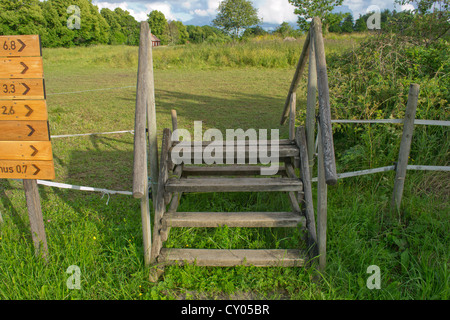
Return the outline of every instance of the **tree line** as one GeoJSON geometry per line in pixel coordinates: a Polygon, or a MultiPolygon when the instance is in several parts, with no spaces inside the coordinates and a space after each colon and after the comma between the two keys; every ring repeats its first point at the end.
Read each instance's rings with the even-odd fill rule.
{"type": "MultiPolygon", "coordinates": [[[[34,0],[0,0],[0,34],[5,35],[28,34],[40,34],[43,47],[67,47],[79,45],[106,44],[139,45],[140,24],[128,11],[118,8],[111,10],[107,8],[98,9],[90,0],[48,0],[44,1],[34,0]],[[74,5],[78,8],[79,12],[73,10],[74,5]],[[77,15],[80,23],[76,26],[77,15]]],[[[355,19],[350,13],[332,13],[333,8],[343,0],[288,0],[296,6],[295,13],[299,15],[297,23],[298,29],[285,21],[271,32],[265,30],[259,25],[262,21],[258,18],[257,11],[249,0],[224,0],[220,3],[217,16],[210,25],[201,26],[185,25],[180,21],[168,21],[162,12],[154,10],[148,14],[148,21],[153,34],[161,40],[161,44],[212,43],[226,42],[239,38],[246,38],[265,35],[270,33],[284,37],[297,37],[307,32],[309,25],[309,18],[319,14],[323,20],[324,32],[342,33],[363,32],[368,30],[367,21],[373,13],[362,15],[355,19]]],[[[409,29],[417,33],[418,27],[427,35],[440,37],[449,30],[448,0],[437,1],[425,0],[418,0],[419,8],[416,12],[405,11],[401,12],[386,10],[380,12],[380,27],[383,31],[396,32],[404,32],[409,29]],[[434,15],[427,13],[432,5],[437,2],[443,2],[446,10],[439,11],[434,15]]],[[[409,3],[414,0],[394,0],[402,4],[409,3]]]]}

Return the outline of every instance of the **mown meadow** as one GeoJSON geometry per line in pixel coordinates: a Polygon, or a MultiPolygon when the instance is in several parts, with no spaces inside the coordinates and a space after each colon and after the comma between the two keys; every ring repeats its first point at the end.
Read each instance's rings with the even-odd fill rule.
{"type": "MultiPolygon", "coordinates": [[[[402,208],[398,213],[390,211],[394,172],[343,179],[328,191],[328,217],[327,270],[322,274],[308,268],[262,268],[250,267],[216,268],[191,266],[168,267],[158,283],[148,282],[149,269],[143,263],[140,202],[127,195],[111,195],[39,186],[50,257],[47,263],[34,256],[22,184],[15,180],[0,180],[0,299],[449,299],[450,262],[449,173],[408,171],[402,208]],[[70,275],[65,272],[72,265],[79,266],[81,273],[81,289],[69,289],[65,283],[70,275]],[[380,266],[381,289],[369,289],[367,268],[372,265],[380,266]]],[[[203,129],[252,128],[280,129],[280,139],[288,136],[287,127],[278,125],[282,109],[303,43],[303,38],[290,43],[268,36],[246,42],[161,47],[154,49],[157,122],[159,137],[165,127],[171,127],[170,110],[177,109],[179,128],[192,129],[194,120],[203,120],[203,129]]],[[[427,49],[405,45],[400,51],[396,41],[370,42],[368,34],[346,36],[327,35],[325,40],[333,119],[369,119],[402,118],[410,82],[420,83],[421,87],[417,119],[449,120],[449,64],[448,43],[439,43],[427,49]]],[[[125,46],[94,46],[89,47],[44,49],[44,65],[51,135],[133,130],[138,48],[125,46]]],[[[132,191],[133,134],[120,134],[52,139],[57,182],[117,190],[132,191]]],[[[396,161],[402,129],[402,125],[350,125],[336,124],[334,130],[338,173],[389,165],[396,161]]],[[[257,229],[229,228],[225,227],[215,229],[173,228],[165,246],[199,248],[298,248],[303,235],[296,229],[257,229]]],[[[191,194],[183,196],[179,211],[290,211],[288,198],[273,194],[233,193],[229,194],[191,194]]],[[[416,126],[410,159],[412,164],[449,165],[449,127],[416,126]]],[[[298,124],[304,121],[306,98],[306,77],[298,89],[298,124]]]]}

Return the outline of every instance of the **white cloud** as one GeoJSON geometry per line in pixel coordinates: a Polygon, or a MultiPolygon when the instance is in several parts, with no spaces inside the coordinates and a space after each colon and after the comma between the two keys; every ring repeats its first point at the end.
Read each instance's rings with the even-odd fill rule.
{"type": "Polygon", "coordinates": [[[297,21],[297,15],[294,13],[295,7],[286,0],[281,1],[279,0],[260,0],[258,1],[254,1],[254,6],[258,8],[258,16],[263,19],[263,22],[267,23],[271,23],[280,24],[283,22],[293,22],[293,23],[297,21]]]}
{"type": "Polygon", "coordinates": [[[404,4],[406,5],[401,5],[401,11],[405,11],[409,10],[411,11],[415,10],[414,6],[411,4],[404,4]]]}
{"type": "Polygon", "coordinates": [[[93,2],[93,4],[97,6],[100,10],[103,8],[107,8],[111,10],[113,10],[117,8],[120,8],[129,12],[131,16],[132,16],[138,21],[143,21],[147,19],[147,13],[143,11],[137,11],[132,9],[128,7],[128,3],[126,2],[117,3],[103,2],[93,2]]]}

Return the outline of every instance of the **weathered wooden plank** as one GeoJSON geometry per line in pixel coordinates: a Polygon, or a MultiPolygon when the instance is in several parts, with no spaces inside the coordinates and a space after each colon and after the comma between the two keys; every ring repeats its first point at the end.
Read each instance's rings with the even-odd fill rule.
{"type": "Polygon", "coordinates": [[[168,212],[163,219],[163,224],[169,227],[218,227],[226,225],[229,227],[297,227],[299,223],[304,224],[305,218],[294,212],[168,212]]]}
{"type": "Polygon", "coordinates": [[[296,91],[297,89],[309,55],[309,47],[311,39],[309,31],[306,37],[304,44],[301,55],[299,59],[295,73],[286,99],[280,123],[282,126],[286,122],[289,112],[289,106],[292,93],[296,91]]]}
{"type": "Polygon", "coordinates": [[[318,226],[317,231],[318,235],[317,244],[318,242],[319,264],[319,269],[321,272],[325,271],[326,265],[326,254],[327,232],[327,187],[325,171],[324,166],[323,149],[321,137],[322,132],[319,128],[319,134],[318,161],[318,171],[317,212],[318,226]]]}
{"type": "Polygon", "coordinates": [[[304,266],[307,259],[302,251],[294,249],[236,249],[232,250],[210,249],[171,249],[165,248],[161,250],[161,255],[158,262],[170,265],[196,264],[198,266],[209,266],[228,267],[240,265],[264,267],[269,266],[298,267],[304,266]]]}
{"type": "MultiPolygon", "coordinates": [[[[316,55],[314,41],[310,41],[310,45],[309,68],[308,74],[307,95],[307,107],[305,125],[306,136],[308,155],[310,170],[312,172],[314,165],[315,139],[315,129],[316,107],[317,83],[316,55]]],[[[312,38],[314,38],[314,30],[310,28],[310,33],[312,38]]]]}
{"type": "Polygon", "coordinates": [[[398,210],[400,209],[403,192],[407,169],[408,160],[410,152],[412,139],[414,128],[414,123],[420,87],[418,84],[411,84],[410,87],[403,126],[403,130],[396,170],[396,174],[394,182],[394,188],[391,207],[398,210]]]}
{"type": "MultiPolygon", "coordinates": [[[[295,145],[295,143],[291,140],[287,139],[271,140],[247,140],[247,139],[243,141],[234,140],[234,144],[237,145],[239,142],[239,145],[266,145],[270,146],[272,143],[276,143],[281,146],[284,145],[295,145]]],[[[199,141],[174,141],[172,146],[175,146],[179,144],[182,146],[191,146],[193,149],[193,142],[197,143],[199,141]]],[[[226,140],[221,140],[217,141],[201,141],[201,145],[204,147],[207,146],[212,143],[217,143],[221,145],[226,145],[226,140]]]]}
{"type": "Polygon", "coordinates": [[[311,177],[306,140],[306,135],[304,126],[297,127],[296,142],[299,147],[300,153],[300,170],[303,184],[304,200],[305,207],[306,225],[309,235],[309,246],[313,249],[312,254],[314,257],[318,253],[316,244],[317,242],[317,237],[315,219],[313,201],[312,188],[311,181],[311,177]]]}
{"type": "MultiPolygon", "coordinates": [[[[163,227],[161,223],[166,208],[165,203],[164,196],[165,192],[164,187],[168,180],[168,151],[171,145],[171,133],[170,129],[166,128],[163,131],[160,165],[160,170],[158,180],[158,188],[155,206],[154,221],[154,226],[152,247],[151,254],[151,263],[155,263],[162,247],[162,232],[163,227]]],[[[178,178],[173,180],[179,180],[178,178]]]]}
{"type": "MultiPolygon", "coordinates": [[[[261,166],[251,165],[229,165],[227,166],[190,166],[184,166],[182,177],[190,176],[250,176],[261,175],[261,166]]],[[[277,175],[284,175],[285,169],[284,167],[278,167],[277,175]]]]}
{"type": "Polygon", "coordinates": [[[279,178],[193,178],[191,179],[170,179],[168,180],[165,188],[166,192],[247,192],[254,192],[259,191],[263,192],[286,191],[302,191],[302,183],[299,179],[279,178]]]}
{"type": "Polygon", "coordinates": [[[251,159],[258,161],[261,155],[264,157],[269,156],[273,158],[278,154],[278,158],[297,157],[299,154],[298,148],[293,145],[281,145],[277,148],[274,148],[272,153],[272,146],[235,146],[232,148],[228,149],[226,145],[221,145],[207,146],[199,148],[185,144],[179,144],[171,149],[169,152],[171,161],[173,152],[175,157],[181,157],[184,159],[203,159],[203,161],[213,160],[217,158],[224,159],[232,159],[230,160],[242,159],[246,160],[251,159]],[[187,154],[183,154],[186,150],[187,154]]]}
{"type": "Polygon", "coordinates": [[[334,146],[332,129],[328,82],[326,60],[322,32],[322,26],[320,18],[316,17],[313,20],[313,32],[316,55],[316,61],[318,92],[320,122],[323,150],[325,176],[326,184],[333,185],[337,183],[337,176],[335,160],[334,146]]]}
{"type": "MultiPolygon", "coordinates": [[[[144,67],[146,70],[146,80],[144,85],[147,93],[146,95],[148,131],[149,151],[150,176],[152,181],[155,182],[159,180],[158,174],[159,174],[158,152],[157,129],[156,112],[155,91],[154,74],[153,67],[152,48],[151,31],[147,22],[141,22],[141,33],[145,34],[145,48],[146,54],[144,67]]],[[[155,183],[151,184],[153,204],[155,206],[158,187],[155,183]]]]}
{"type": "Polygon", "coordinates": [[[293,92],[291,96],[290,106],[289,111],[289,140],[294,140],[295,136],[295,130],[296,110],[296,92],[293,92]]]}

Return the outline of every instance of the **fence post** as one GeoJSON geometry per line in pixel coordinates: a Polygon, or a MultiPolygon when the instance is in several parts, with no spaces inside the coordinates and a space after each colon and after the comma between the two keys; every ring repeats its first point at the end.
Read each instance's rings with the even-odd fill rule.
{"type": "Polygon", "coordinates": [[[296,92],[291,93],[290,104],[289,123],[289,138],[290,140],[294,140],[295,138],[295,132],[296,108],[296,92]]]}
{"type": "Polygon", "coordinates": [[[34,244],[36,256],[42,256],[47,262],[48,256],[48,249],[46,237],[41,206],[39,193],[38,190],[37,181],[33,179],[33,180],[24,179],[23,182],[27,205],[29,217],[30,227],[34,244]]]}
{"type": "Polygon", "coordinates": [[[394,188],[391,207],[398,210],[400,209],[406,175],[408,161],[413,133],[416,110],[417,106],[420,86],[417,84],[411,84],[410,87],[403,126],[403,131],[396,170],[396,176],[394,182],[394,188]]]}
{"type": "Polygon", "coordinates": [[[319,258],[319,271],[325,271],[326,263],[326,251],[327,229],[327,185],[325,175],[324,161],[323,152],[323,146],[321,136],[322,132],[319,126],[318,131],[318,172],[317,207],[317,218],[318,222],[317,233],[317,238],[319,258]]]}
{"type": "MultiPolygon", "coordinates": [[[[315,136],[314,132],[315,128],[315,114],[316,104],[317,82],[317,72],[316,65],[315,48],[314,41],[310,41],[309,68],[308,72],[307,97],[307,106],[305,126],[306,132],[306,138],[308,154],[308,160],[311,173],[313,170],[314,163],[315,141],[314,142],[315,136]]],[[[310,37],[314,39],[313,29],[311,25],[310,32],[310,37]]]]}

